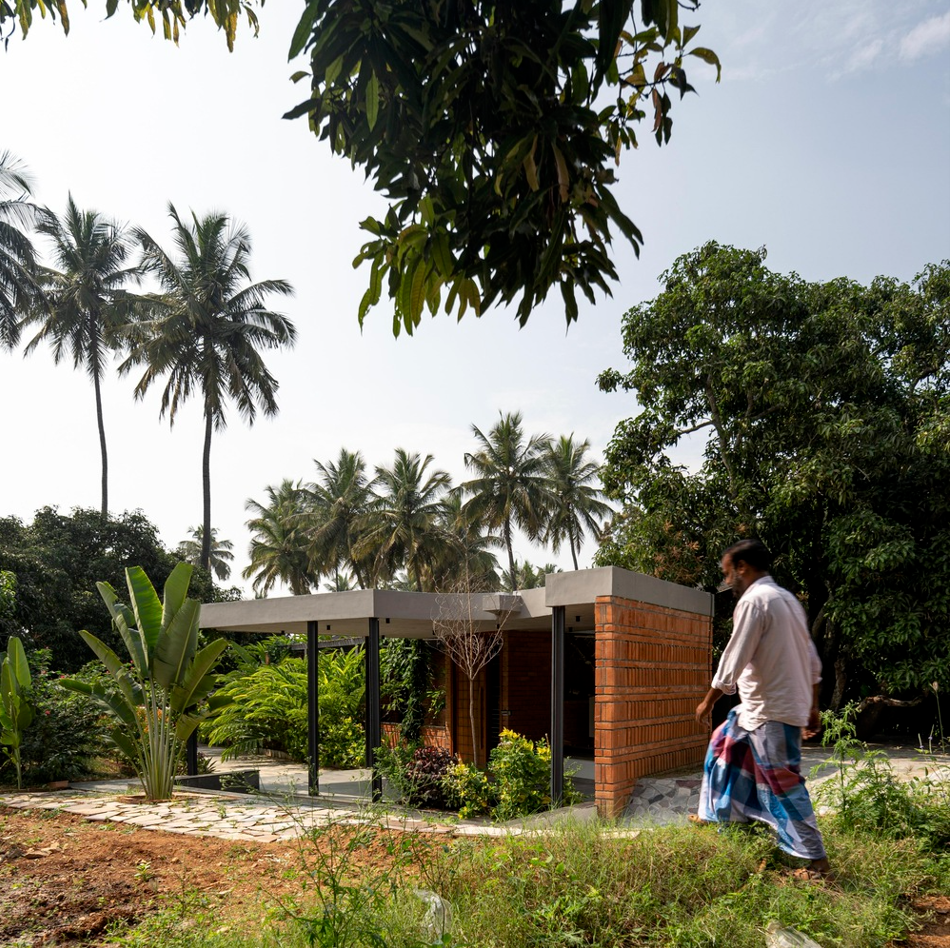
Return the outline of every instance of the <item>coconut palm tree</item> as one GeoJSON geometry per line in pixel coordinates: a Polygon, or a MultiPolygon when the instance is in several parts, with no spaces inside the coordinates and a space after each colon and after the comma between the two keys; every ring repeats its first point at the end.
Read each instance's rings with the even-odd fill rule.
{"type": "Polygon", "coordinates": [[[364,519],[373,497],[373,480],[367,476],[365,462],[360,452],[351,452],[342,447],[337,461],[324,464],[314,459],[318,474],[318,480],[308,485],[311,518],[307,527],[311,560],[323,575],[335,573],[342,567],[353,574],[359,587],[364,588],[374,580],[374,554],[361,550],[364,519]]]}
{"type": "Polygon", "coordinates": [[[261,503],[253,499],[246,500],[245,509],[257,514],[245,524],[253,534],[249,549],[250,565],[243,570],[242,575],[246,580],[253,578],[252,587],[257,594],[265,595],[279,582],[286,584],[294,595],[308,595],[319,576],[311,569],[306,528],[310,501],[308,492],[301,483],[285,479],[278,488],[266,486],[267,502],[261,503]]]}
{"type": "Polygon", "coordinates": [[[192,213],[190,221],[182,220],[173,204],[169,204],[177,259],[169,255],[143,229],[135,232],[144,250],[143,266],[158,278],[164,293],[150,297],[152,311],[123,370],[142,363],[146,368],[134,391],[139,398],[160,378],[167,376],[161,399],[160,417],[167,413],[172,426],[180,406],[196,389],[201,393],[205,426],[203,454],[203,527],[201,565],[207,569],[210,562],[211,522],[210,456],[212,432],[226,427],[225,406],[230,398],[249,425],[254,423],[259,408],[268,416],[276,415],[278,383],[265,365],[259,350],[293,346],[297,332],[288,317],[265,308],[265,299],[272,294],[293,295],[289,282],[275,279],[250,284],[251,237],[245,227],[232,224],[227,214],[214,211],[201,218],[192,213]]]}
{"type": "Polygon", "coordinates": [[[544,467],[544,450],[550,439],[548,434],[534,435],[526,440],[522,427],[522,416],[520,412],[504,414],[486,436],[475,424],[472,429],[479,446],[476,452],[465,454],[465,463],[477,476],[462,484],[461,489],[470,496],[464,510],[492,533],[500,531],[508,555],[510,583],[516,588],[517,577],[513,545],[513,530],[516,526],[524,531],[530,539],[537,539],[543,534],[545,513],[549,499],[544,467]]]}
{"type": "Polygon", "coordinates": [[[478,523],[465,511],[461,491],[453,490],[444,496],[440,505],[438,519],[441,530],[452,541],[447,544],[443,554],[434,564],[431,585],[433,591],[451,590],[463,583],[475,590],[485,591],[499,588],[498,561],[492,550],[501,546],[500,540],[481,531],[478,523]]]}
{"type": "Polygon", "coordinates": [[[134,300],[126,291],[128,284],[139,279],[140,272],[136,266],[125,266],[131,248],[122,227],[93,210],[80,211],[70,194],[62,220],[51,214],[41,221],[38,231],[51,240],[54,268],[44,268],[41,277],[46,305],[32,309],[23,323],[40,323],[39,330],[26,346],[25,353],[31,353],[43,341],[49,342],[57,365],[68,353],[75,368],[84,367],[94,386],[101,461],[101,516],[108,516],[108,457],[103,411],[101,383],[110,355],[122,347],[134,300]]]}
{"type": "Polygon", "coordinates": [[[551,544],[554,554],[558,553],[563,542],[567,540],[575,570],[579,569],[577,554],[586,532],[596,537],[602,533],[602,520],[612,514],[612,509],[601,500],[604,492],[592,483],[599,478],[599,466],[585,457],[591,445],[588,440],[576,443],[572,434],[550,442],[544,453],[544,465],[550,497],[544,540],[551,544]]]}
{"type": "Polygon", "coordinates": [[[504,592],[514,592],[541,587],[545,585],[546,576],[561,572],[560,567],[552,563],[536,566],[525,559],[524,561],[516,561],[516,583],[511,583],[511,577],[506,574],[503,579],[502,588],[504,592]]]}
{"type": "Polygon", "coordinates": [[[364,518],[364,532],[360,550],[375,555],[378,575],[391,579],[400,567],[404,567],[409,581],[417,591],[423,591],[426,577],[451,541],[439,527],[440,499],[450,486],[450,476],[442,470],[427,471],[434,458],[429,454],[423,459],[418,453],[409,453],[400,448],[396,450],[393,467],[376,467],[376,497],[364,518]]]}
{"type": "Polygon", "coordinates": [[[32,308],[42,302],[37,279],[37,259],[28,231],[42,222],[48,212],[30,200],[32,192],[32,180],[20,161],[6,150],[0,153],[0,345],[11,349],[18,343],[20,336],[20,319],[32,308]]]}
{"type": "MultiPolygon", "coordinates": [[[[221,582],[225,581],[231,576],[231,564],[234,560],[232,540],[218,540],[216,528],[212,528],[211,537],[210,569],[221,582]]],[[[176,554],[182,561],[191,563],[195,565],[199,565],[202,546],[203,530],[201,526],[189,528],[190,537],[180,542],[176,550],[176,554]]]]}

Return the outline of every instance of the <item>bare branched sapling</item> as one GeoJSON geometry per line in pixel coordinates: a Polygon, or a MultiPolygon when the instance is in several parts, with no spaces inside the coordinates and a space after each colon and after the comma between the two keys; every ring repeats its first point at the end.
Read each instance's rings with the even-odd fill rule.
{"type": "Polygon", "coordinates": [[[438,596],[437,617],[433,621],[433,631],[443,650],[468,680],[469,715],[474,761],[477,768],[484,765],[479,752],[483,742],[476,726],[474,709],[475,683],[483,669],[499,654],[503,646],[505,624],[521,602],[517,596],[490,593],[474,588],[474,578],[467,571],[452,587],[438,596]]]}

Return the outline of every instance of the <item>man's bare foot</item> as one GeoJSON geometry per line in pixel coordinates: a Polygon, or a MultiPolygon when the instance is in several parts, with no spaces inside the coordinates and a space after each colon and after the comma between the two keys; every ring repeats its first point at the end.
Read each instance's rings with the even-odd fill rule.
{"type": "Polygon", "coordinates": [[[827,877],[831,876],[832,872],[829,861],[827,857],[820,859],[811,861],[808,868],[813,871],[819,873],[822,877],[827,877]]]}
{"type": "Polygon", "coordinates": [[[708,821],[701,818],[698,814],[690,813],[688,816],[688,821],[695,825],[712,825],[712,821],[708,821]]]}

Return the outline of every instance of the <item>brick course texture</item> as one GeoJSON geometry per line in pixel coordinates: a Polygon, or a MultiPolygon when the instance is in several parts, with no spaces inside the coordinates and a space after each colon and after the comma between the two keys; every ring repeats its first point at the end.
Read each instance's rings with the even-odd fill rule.
{"type": "MultiPolygon", "coordinates": [[[[447,727],[439,725],[427,725],[422,728],[421,735],[421,743],[426,746],[436,747],[451,751],[451,738],[447,727]]],[[[382,722],[382,735],[384,742],[392,747],[401,740],[401,728],[398,723],[390,722],[382,722]]]]}
{"type": "Polygon", "coordinates": [[[638,778],[702,763],[709,734],[694,721],[694,709],[705,694],[710,681],[712,618],[618,597],[599,597],[596,601],[595,789],[597,808],[603,816],[614,816],[623,811],[638,778]]]}

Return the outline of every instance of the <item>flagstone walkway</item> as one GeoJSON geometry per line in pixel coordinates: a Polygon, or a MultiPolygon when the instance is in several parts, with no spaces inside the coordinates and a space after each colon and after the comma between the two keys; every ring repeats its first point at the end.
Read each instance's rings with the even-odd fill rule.
{"type": "MultiPolygon", "coordinates": [[[[264,842],[293,839],[321,825],[371,823],[419,833],[463,835],[503,835],[538,830],[564,819],[584,820],[597,819],[596,810],[592,802],[503,824],[493,824],[486,820],[454,820],[446,815],[407,810],[389,802],[373,805],[367,801],[368,775],[366,771],[332,772],[321,776],[321,787],[327,795],[312,798],[298,792],[306,777],[301,766],[259,757],[249,762],[261,771],[262,794],[179,790],[172,801],[150,804],[133,796],[141,794],[141,787],[127,780],[78,783],[65,790],[0,794],[0,806],[59,811],[94,821],[122,823],[165,832],[264,842]]],[[[640,780],[620,822],[632,832],[648,826],[686,822],[687,814],[696,811],[701,778],[694,770],[640,780]]],[[[950,756],[921,754],[914,748],[887,748],[886,753],[896,777],[903,779],[926,776],[932,779],[950,780],[950,756]]],[[[816,765],[821,771],[808,781],[811,787],[838,774],[826,748],[805,748],[802,769],[807,776],[816,765]]],[[[216,766],[216,773],[248,766],[248,759],[216,766]]]]}

